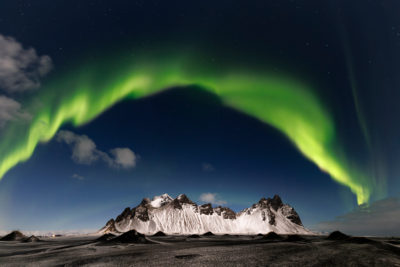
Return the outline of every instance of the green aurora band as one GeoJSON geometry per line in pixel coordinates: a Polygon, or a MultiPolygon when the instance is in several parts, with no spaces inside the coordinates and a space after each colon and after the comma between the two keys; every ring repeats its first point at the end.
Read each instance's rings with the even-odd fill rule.
{"type": "Polygon", "coordinates": [[[143,54],[135,59],[127,58],[116,60],[104,60],[103,64],[89,62],[62,76],[54,78],[41,89],[36,99],[32,99],[23,104],[33,116],[30,122],[13,121],[8,124],[0,142],[0,179],[16,165],[29,159],[39,143],[48,142],[64,124],[79,126],[89,122],[113,105],[124,99],[137,99],[151,95],[171,87],[195,85],[218,96],[226,106],[234,108],[272,126],[287,136],[303,155],[313,162],[322,170],[328,173],[334,180],[350,189],[357,197],[358,204],[368,203],[374,184],[371,178],[363,174],[347,161],[336,139],[334,123],[332,118],[309,88],[301,83],[287,77],[243,69],[222,68],[206,62],[202,58],[166,53],[162,55],[143,54]]]}

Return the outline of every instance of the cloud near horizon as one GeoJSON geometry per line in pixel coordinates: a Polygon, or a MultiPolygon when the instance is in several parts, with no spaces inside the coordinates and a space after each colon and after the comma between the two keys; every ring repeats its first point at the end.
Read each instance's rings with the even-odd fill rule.
{"type": "Polygon", "coordinates": [[[228,203],[224,200],[220,199],[218,194],[216,193],[202,193],[200,196],[200,200],[203,202],[205,202],[217,205],[225,205],[228,203]]]}
{"type": "Polygon", "coordinates": [[[363,205],[358,207],[352,211],[336,218],[332,221],[322,222],[316,225],[315,230],[319,231],[330,232],[336,230],[338,230],[349,234],[356,235],[387,236],[400,236],[400,198],[388,198],[374,202],[369,205],[363,205]]]}
{"type": "Polygon", "coordinates": [[[109,151],[111,155],[98,149],[97,149],[96,145],[92,139],[85,135],[78,135],[70,131],[60,130],[56,137],[56,141],[68,144],[72,149],[72,157],[73,161],[79,164],[91,165],[93,163],[98,161],[102,161],[106,163],[113,168],[121,168],[125,169],[132,168],[136,166],[137,156],[131,149],[127,148],[115,148],[109,151]]]}

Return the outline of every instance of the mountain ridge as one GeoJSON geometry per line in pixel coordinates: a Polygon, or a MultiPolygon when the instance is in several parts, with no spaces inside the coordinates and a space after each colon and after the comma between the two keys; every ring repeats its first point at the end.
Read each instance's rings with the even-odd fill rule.
{"type": "Polygon", "coordinates": [[[213,207],[211,203],[207,203],[199,205],[188,198],[185,194],[181,194],[175,198],[170,197],[167,193],[162,195],[153,197],[153,199],[145,198],[134,208],[126,207],[123,212],[114,219],[110,219],[103,228],[98,231],[102,234],[107,233],[123,233],[133,229],[144,234],[154,234],[158,232],[163,232],[167,234],[202,234],[206,232],[211,232],[217,234],[250,234],[267,233],[272,231],[281,234],[312,234],[312,232],[305,228],[302,223],[300,217],[293,207],[283,203],[280,197],[276,195],[272,198],[262,198],[250,207],[236,213],[228,207],[219,206],[213,207]]]}

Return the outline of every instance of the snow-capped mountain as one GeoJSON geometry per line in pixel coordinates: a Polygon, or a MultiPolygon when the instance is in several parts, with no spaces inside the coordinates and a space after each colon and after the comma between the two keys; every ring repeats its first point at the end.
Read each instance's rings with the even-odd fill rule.
{"type": "Polygon", "coordinates": [[[284,204],[278,195],[268,199],[262,198],[259,202],[244,210],[238,213],[226,207],[220,206],[213,208],[211,204],[198,205],[189,199],[186,195],[182,194],[173,200],[167,193],[152,199],[144,198],[140,204],[134,208],[127,208],[115,219],[109,220],[106,224],[99,232],[104,233],[110,232],[117,233],[121,233],[134,229],[139,232],[145,234],[153,234],[159,231],[169,234],[201,234],[207,232],[211,232],[217,234],[251,234],[266,233],[273,231],[279,234],[311,234],[311,232],[304,227],[298,214],[291,206],[284,204]]]}

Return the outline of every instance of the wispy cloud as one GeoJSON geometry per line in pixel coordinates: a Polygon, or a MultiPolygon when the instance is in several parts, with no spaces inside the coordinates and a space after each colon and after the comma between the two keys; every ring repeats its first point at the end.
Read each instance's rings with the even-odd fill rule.
{"type": "Polygon", "coordinates": [[[358,235],[390,236],[400,236],[400,198],[388,198],[386,199],[374,202],[369,205],[363,205],[348,213],[338,217],[332,221],[322,222],[315,226],[315,230],[320,231],[330,232],[335,230],[339,230],[349,234],[358,235]]]}
{"type": "Polygon", "coordinates": [[[22,112],[21,104],[13,99],[5,96],[0,96],[0,127],[3,127],[8,121],[20,119],[24,119],[28,120],[31,116],[27,113],[23,111],[22,112]]]}
{"type": "Polygon", "coordinates": [[[84,177],[80,175],[76,174],[74,174],[73,173],[72,178],[80,180],[84,180],[84,177]]]}
{"type": "Polygon", "coordinates": [[[214,166],[212,164],[205,162],[202,164],[202,170],[206,172],[211,172],[215,170],[214,166]]]}
{"type": "Polygon", "coordinates": [[[53,65],[50,57],[46,55],[39,56],[34,48],[24,48],[21,43],[20,43],[13,38],[4,36],[0,34],[0,89],[1,89],[9,93],[18,92],[34,89],[40,87],[40,79],[44,76],[51,70],[53,65]]]}
{"type": "Polygon", "coordinates": [[[89,165],[97,161],[102,161],[106,163],[111,167],[116,168],[132,168],[136,166],[136,162],[137,158],[136,154],[129,148],[116,148],[111,150],[110,153],[111,155],[98,149],[97,148],[95,142],[86,135],[78,135],[70,131],[61,130],[57,135],[56,140],[59,142],[63,142],[69,145],[72,149],[72,158],[76,163],[89,165]]]}
{"type": "Polygon", "coordinates": [[[227,202],[221,199],[217,193],[202,193],[200,196],[200,201],[217,205],[226,205],[227,203],[227,202]]]}

